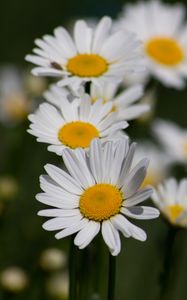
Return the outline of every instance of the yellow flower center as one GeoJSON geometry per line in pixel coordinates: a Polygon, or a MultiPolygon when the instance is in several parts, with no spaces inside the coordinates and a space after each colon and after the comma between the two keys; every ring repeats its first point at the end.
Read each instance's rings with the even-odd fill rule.
{"type": "Polygon", "coordinates": [[[113,104],[111,111],[109,112],[116,112],[117,111],[117,107],[114,105],[113,104]]]}
{"type": "Polygon", "coordinates": [[[83,148],[87,148],[90,144],[93,139],[99,137],[99,132],[96,127],[95,128],[92,124],[80,121],[74,121],[76,122],[71,122],[66,124],[61,128],[60,129],[58,133],[58,139],[65,145],[69,147],[74,149],[79,147],[83,148]]]}
{"type": "Polygon", "coordinates": [[[70,58],[66,66],[68,71],[74,75],[81,77],[98,77],[104,73],[108,70],[108,64],[106,60],[100,56],[96,54],[79,54],[74,57],[70,58]]]}
{"type": "Polygon", "coordinates": [[[168,214],[169,218],[173,224],[174,223],[175,223],[177,219],[177,217],[178,219],[183,212],[184,211],[184,207],[182,205],[176,204],[174,205],[170,205],[166,207],[166,210],[168,214]]]}
{"type": "Polygon", "coordinates": [[[80,200],[80,211],[84,217],[85,217],[91,220],[97,221],[101,221],[106,220],[115,215],[119,213],[121,208],[123,199],[122,197],[122,193],[117,187],[110,184],[97,184],[91,187],[90,187],[81,195],[80,200]]]}
{"type": "Polygon", "coordinates": [[[171,38],[163,37],[155,37],[157,38],[153,38],[148,41],[145,47],[145,49],[148,55],[154,60],[168,67],[177,65],[178,64],[184,59],[184,54],[183,50],[179,44],[178,43],[178,42],[171,38]]]}

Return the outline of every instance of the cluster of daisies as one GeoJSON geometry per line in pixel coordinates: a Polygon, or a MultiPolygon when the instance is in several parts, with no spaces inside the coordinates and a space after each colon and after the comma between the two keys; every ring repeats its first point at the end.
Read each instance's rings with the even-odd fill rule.
{"type": "MultiPolygon", "coordinates": [[[[147,157],[135,161],[134,157],[137,152],[135,143],[130,143],[128,135],[124,130],[128,127],[127,121],[139,118],[149,111],[150,106],[139,101],[143,94],[146,82],[153,76],[160,80],[163,84],[177,88],[184,88],[184,79],[187,75],[187,60],[186,56],[187,40],[187,27],[184,23],[183,7],[178,5],[166,5],[156,1],[144,2],[126,6],[117,21],[113,22],[110,17],[104,17],[96,24],[92,25],[80,19],[75,23],[72,37],[63,26],[56,28],[53,35],[46,35],[41,39],[35,39],[36,48],[33,49],[34,54],[25,56],[27,60],[37,65],[32,71],[33,75],[58,77],[58,82],[54,84],[44,93],[45,103],[41,104],[34,114],[29,115],[30,125],[28,132],[35,136],[38,142],[47,143],[48,149],[63,158],[64,169],[48,164],[45,167],[47,174],[40,177],[40,185],[43,192],[36,196],[37,200],[52,207],[39,212],[39,216],[51,218],[43,224],[43,228],[50,231],[58,231],[56,239],[75,234],[74,243],[81,249],[85,248],[101,230],[102,236],[112,255],[119,255],[121,244],[119,232],[126,237],[132,237],[141,241],[146,241],[146,234],[144,230],[131,223],[129,219],[152,219],[158,217],[159,212],[156,208],[138,205],[152,196],[152,189],[145,179],[148,166],[147,157]],[[131,83],[130,87],[125,87],[127,81],[131,83]]],[[[181,217],[185,210],[184,206],[187,199],[187,181],[183,180],[178,187],[175,180],[169,179],[164,186],[160,185],[152,197],[157,206],[173,221],[183,222],[181,217]]],[[[162,132],[161,138],[168,146],[173,154],[172,142],[164,136],[164,130],[157,128],[165,124],[157,124],[154,129],[162,132]]],[[[187,142],[182,148],[187,157],[187,142]]],[[[175,144],[176,154],[180,151],[175,144]]]]}

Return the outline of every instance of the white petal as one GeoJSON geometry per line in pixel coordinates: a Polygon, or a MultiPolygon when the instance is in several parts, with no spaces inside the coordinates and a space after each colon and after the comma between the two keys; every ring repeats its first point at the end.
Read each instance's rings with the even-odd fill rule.
{"type": "Polygon", "coordinates": [[[60,239],[73,234],[77,232],[83,228],[88,224],[88,220],[85,218],[83,218],[83,219],[79,221],[75,224],[72,224],[68,227],[56,234],[55,237],[58,239],[60,239]]]}
{"type": "Polygon", "coordinates": [[[91,48],[92,32],[92,31],[83,20],[80,20],[76,22],[74,29],[74,37],[77,48],[79,53],[90,53],[91,48]]]}
{"type": "Polygon", "coordinates": [[[120,96],[115,97],[115,103],[118,105],[126,105],[126,106],[134,102],[142,96],[143,96],[143,86],[141,85],[137,85],[129,88],[123,92],[118,95],[120,96]]]}
{"type": "Polygon", "coordinates": [[[61,169],[49,164],[48,163],[45,167],[45,169],[51,178],[63,188],[69,192],[80,195],[82,193],[82,189],[80,185],[68,174],[62,170],[61,169]]]}
{"type": "Polygon", "coordinates": [[[140,190],[136,193],[136,194],[124,201],[124,207],[130,207],[138,204],[142,202],[151,196],[153,191],[152,188],[145,188],[140,190]]]}
{"type": "Polygon", "coordinates": [[[101,182],[101,181],[103,177],[103,171],[104,173],[103,166],[103,151],[101,145],[101,141],[100,143],[99,139],[94,139],[91,144],[89,153],[90,155],[90,160],[89,158],[90,163],[90,167],[93,175],[97,183],[101,182]]]}
{"type": "Polygon", "coordinates": [[[52,196],[44,193],[40,193],[36,195],[36,199],[40,202],[47,205],[58,208],[67,209],[73,209],[78,207],[79,205],[79,198],[75,199],[62,198],[55,196],[55,194],[52,196]]]}
{"type": "Polygon", "coordinates": [[[119,235],[118,231],[117,231],[109,220],[102,222],[102,235],[105,242],[109,248],[112,255],[118,255],[120,251],[119,236],[119,235]]]}
{"type": "Polygon", "coordinates": [[[123,193],[125,198],[127,198],[133,195],[139,188],[144,180],[146,173],[146,169],[145,167],[141,167],[131,176],[127,177],[124,184],[122,188],[123,193]]]}
{"type": "Polygon", "coordinates": [[[130,170],[134,156],[135,151],[136,147],[136,143],[132,143],[130,147],[126,157],[123,163],[123,165],[121,171],[120,177],[118,181],[118,183],[121,187],[122,186],[124,182],[124,177],[125,179],[128,174],[130,170]]]}
{"type": "Polygon", "coordinates": [[[74,216],[65,218],[63,217],[59,217],[51,219],[44,223],[42,227],[46,230],[51,231],[62,229],[68,227],[70,227],[78,223],[82,218],[82,216],[80,215],[76,216],[74,216]]]}
{"type": "Polygon", "coordinates": [[[113,184],[117,184],[118,183],[118,179],[120,174],[122,163],[126,154],[128,146],[128,139],[126,138],[122,138],[124,139],[120,139],[116,144],[116,149],[115,154],[111,167],[112,172],[111,173],[111,181],[113,184]]]}
{"type": "Polygon", "coordinates": [[[112,22],[111,18],[107,17],[103,17],[97,26],[94,34],[94,38],[93,42],[92,51],[94,53],[99,53],[100,50],[103,44],[103,41],[108,37],[110,29],[111,29],[112,22]]]}
{"type": "Polygon", "coordinates": [[[158,217],[159,215],[159,210],[155,209],[157,208],[142,206],[132,206],[134,207],[126,208],[122,207],[121,210],[122,213],[129,217],[136,219],[153,219],[158,217]]]}
{"type": "Polygon", "coordinates": [[[66,54],[67,57],[72,57],[76,55],[76,49],[73,41],[69,34],[66,30],[66,29],[62,27],[59,27],[55,29],[55,35],[58,41],[66,54]]]}
{"type": "Polygon", "coordinates": [[[39,217],[40,216],[49,217],[66,217],[64,218],[80,215],[80,210],[78,209],[66,209],[68,210],[62,209],[44,209],[46,210],[42,210],[38,212],[39,217]]]}
{"type": "Polygon", "coordinates": [[[82,158],[81,162],[73,151],[69,149],[65,149],[62,154],[64,162],[69,172],[72,176],[82,187],[86,189],[89,186],[94,184],[94,181],[92,176],[87,166],[86,161],[82,158]]]}
{"type": "Polygon", "coordinates": [[[128,238],[129,237],[131,236],[131,231],[129,229],[129,223],[127,219],[122,216],[122,215],[119,214],[111,218],[111,221],[114,226],[117,230],[121,231],[121,232],[124,236],[128,238]]]}
{"type": "Polygon", "coordinates": [[[98,233],[100,229],[100,224],[99,222],[89,221],[89,223],[80,231],[79,232],[76,236],[74,240],[74,244],[80,248],[81,249],[85,248],[94,238],[98,233]]]}

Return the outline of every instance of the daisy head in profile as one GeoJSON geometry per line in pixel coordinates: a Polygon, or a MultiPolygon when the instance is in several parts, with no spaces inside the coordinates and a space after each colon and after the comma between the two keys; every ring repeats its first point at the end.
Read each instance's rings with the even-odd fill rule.
{"type": "MultiPolygon", "coordinates": [[[[110,102],[112,106],[111,112],[116,112],[117,118],[119,120],[125,120],[127,121],[132,120],[144,115],[145,113],[149,111],[149,104],[141,104],[137,103],[143,95],[143,86],[138,84],[128,88],[125,88],[122,92],[118,93],[118,91],[120,88],[120,82],[109,82],[111,83],[106,83],[102,86],[98,86],[92,83],[90,86],[90,96],[93,104],[98,100],[102,100],[103,104],[110,102]]],[[[45,97],[47,101],[53,104],[58,107],[61,103],[61,98],[68,95],[68,93],[73,92],[70,88],[64,87],[59,87],[55,84],[50,86],[50,88],[44,93],[44,97],[45,97]]],[[[84,89],[82,87],[82,92],[84,89]]]]}
{"type": "Polygon", "coordinates": [[[141,241],[146,241],[146,233],[141,229],[129,221],[129,219],[152,219],[158,217],[159,211],[155,208],[137,205],[151,196],[153,190],[149,187],[141,189],[140,187],[145,177],[148,163],[147,159],[142,159],[133,169],[131,165],[135,149],[135,144],[129,145],[127,137],[114,142],[110,141],[102,145],[100,140],[96,139],[92,141],[89,151],[86,152],[80,148],[74,151],[66,148],[63,152],[63,159],[68,172],[49,164],[44,167],[48,175],[41,176],[40,183],[43,192],[36,196],[37,200],[53,208],[42,210],[37,214],[51,218],[43,224],[43,228],[49,231],[59,231],[55,237],[60,239],[76,233],[74,243],[81,249],[85,248],[101,230],[102,236],[112,255],[118,255],[121,248],[119,231],[126,237],[132,237],[141,241]]]}
{"type": "Polygon", "coordinates": [[[174,178],[170,178],[170,179],[165,180],[163,184],[159,184],[152,195],[152,198],[155,204],[171,224],[176,226],[187,227],[187,178],[183,179],[178,183],[174,178]]]}
{"type": "Polygon", "coordinates": [[[70,85],[76,90],[82,82],[94,82],[97,84],[101,84],[106,81],[116,80],[131,72],[142,70],[142,59],[140,56],[140,44],[133,33],[128,33],[123,30],[119,30],[113,33],[111,17],[103,17],[96,27],[89,27],[85,21],[79,20],[75,23],[73,33],[73,38],[63,27],[59,27],[54,30],[54,36],[46,35],[41,39],[36,39],[35,43],[37,47],[33,49],[34,55],[26,55],[26,60],[38,65],[32,71],[34,75],[60,77],[59,86],[70,85]]]}
{"type": "MultiPolygon", "coordinates": [[[[60,98],[60,102],[57,107],[48,103],[42,103],[34,114],[29,115],[29,119],[31,122],[28,132],[37,137],[37,141],[50,144],[47,150],[54,152],[60,156],[65,148],[69,148],[74,149],[79,148],[88,149],[92,140],[95,138],[99,138],[104,142],[108,140],[116,138],[116,134],[123,135],[122,130],[128,126],[127,122],[118,120],[115,112],[110,113],[112,109],[112,103],[110,102],[103,104],[102,98],[93,104],[89,94],[81,94],[80,98],[75,98],[71,103],[66,95],[60,98]]],[[[55,104],[56,98],[56,93],[51,100],[55,104]],[[53,100],[54,96],[55,100],[53,100]]]]}
{"type": "Polygon", "coordinates": [[[180,89],[185,87],[185,82],[184,80],[187,76],[187,45],[186,41],[187,37],[187,25],[184,24],[185,8],[181,5],[177,4],[175,5],[165,4],[158,0],[151,0],[153,1],[142,2],[142,1],[135,4],[125,6],[122,14],[117,22],[117,28],[122,28],[136,33],[143,44],[142,50],[146,59],[147,74],[154,76],[167,86],[169,86],[180,89]]]}
{"type": "Polygon", "coordinates": [[[153,127],[153,132],[160,142],[164,148],[170,161],[170,163],[174,163],[178,162],[187,164],[187,129],[182,128],[176,124],[170,121],[158,120],[156,120],[153,124],[152,129],[153,127]]]}

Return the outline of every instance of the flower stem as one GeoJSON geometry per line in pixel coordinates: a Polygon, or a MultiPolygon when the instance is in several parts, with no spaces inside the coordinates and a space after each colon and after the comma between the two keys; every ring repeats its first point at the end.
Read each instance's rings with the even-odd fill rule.
{"type": "Polygon", "coordinates": [[[173,226],[169,225],[169,228],[165,244],[164,255],[163,267],[163,271],[161,275],[161,282],[160,299],[163,300],[164,300],[167,295],[167,294],[169,287],[169,280],[171,272],[171,270],[174,264],[173,260],[174,252],[174,246],[176,235],[178,231],[178,228],[173,226]]]}
{"type": "Polygon", "coordinates": [[[74,244],[74,235],[73,237],[72,235],[70,244],[69,261],[69,300],[77,300],[77,281],[76,283],[77,278],[77,274],[76,257],[76,248],[74,244]]]}
{"type": "Polygon", "coordinates": [[[115,298],[115,292],[116,276],[116,257],[112,256],[109,252],[109,267],[108,284],[108,295],[107,300],[114,300],[115,298]]]}

